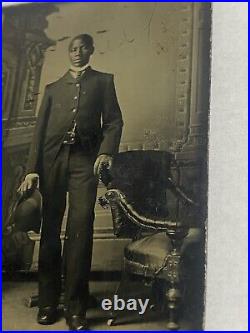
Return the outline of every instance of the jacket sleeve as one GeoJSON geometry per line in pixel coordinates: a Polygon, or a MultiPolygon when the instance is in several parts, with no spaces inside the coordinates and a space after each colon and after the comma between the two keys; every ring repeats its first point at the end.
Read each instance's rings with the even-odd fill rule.
{"type": "Polygon", "coordinates": [[[104,95],[102,117],[102,134],[103,136],[98,155],[105,154],[112,155],[117,153],[119,149],[119,146],[122,132],[123,122],[120,108],[118,102],[115,89],[113,75],[109,75],[107,78],[105,87],[104,91],[104,95]]]}
{"type": "Polygon", "coordinates": [[[26,174],[31,173],[40,173],[39,167],[39,163],[42,145],[42,144],[44,137],[49,113],[50,105],[49,89],[46,85],[44,94],[39,111],[36,123],[33,137],[29,153],[28,160],[26,168],[26,174]]]}

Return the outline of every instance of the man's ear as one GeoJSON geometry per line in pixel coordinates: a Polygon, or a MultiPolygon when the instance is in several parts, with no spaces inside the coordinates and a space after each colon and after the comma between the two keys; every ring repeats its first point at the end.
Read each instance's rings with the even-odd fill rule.
{"type": "Polygon", "coordinates": [[[93,54],[95,50],[94,46],[93,45],[90,49],[90,54],[92,55],[93,54]]]}

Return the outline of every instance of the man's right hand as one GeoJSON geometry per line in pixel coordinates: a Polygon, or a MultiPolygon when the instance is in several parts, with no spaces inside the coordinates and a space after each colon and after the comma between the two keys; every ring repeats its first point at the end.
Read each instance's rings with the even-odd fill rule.
{"type": "Polygon", "coordinates": [[[24,193],[27,192],[27,191],[35,188],[38,187],[39,179],[39,175],[35,173],[31,173],[27,175],[26,176],[24,180],[20,186],[17,191],[20,192],[24,193]]]}

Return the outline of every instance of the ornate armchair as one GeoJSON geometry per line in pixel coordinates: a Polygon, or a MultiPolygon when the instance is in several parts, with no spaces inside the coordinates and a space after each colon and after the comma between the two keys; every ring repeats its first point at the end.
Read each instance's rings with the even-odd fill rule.
{"type": "MultiPolygon", "coordinates": [[[[177,166],[171,153],[156,151],[129,151],[120,153],[114,158],[112,170],[103,169],[101,175],[101,179],[108,189],[105,198],[100,198],[100,203],[104,206],[109,204],[112,213],[114,232],[117,237],[126,237],[131,238],[131,242],[124,249],[123,269],[121,281],[115,293],[118,297],[122,297],[126,291],[124,284],[133,276],[141,279],[152,287],[151,308],[160,309],[168,314],[168,321],[167,328],[171,330],[179,329],[178,318],[178,309],[184,296],[189,294],[184,290],[188,289],[188,278],[193,279],[195,272],[192,267],[193,274],[188,274],[188,270],[194,261],[196,254],[195,249],[201,249],[201,229],[190,227],[187,221],[190,210],[198,204],[188,197],[180,187],[176,185],[171,176],[171,168],[177,166]],[[189,262],[187,268],[185,262],[189,262]],[[174,196],[170,194],[169,189],[174,196]]],[[[118,323],[118,312],[112,312],[108,325],[114,325],[118,323]]]]}

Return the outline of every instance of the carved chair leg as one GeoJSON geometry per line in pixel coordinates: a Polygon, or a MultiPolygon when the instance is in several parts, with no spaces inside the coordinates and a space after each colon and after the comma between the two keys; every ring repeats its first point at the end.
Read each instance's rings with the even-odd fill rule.
{"type": "Polygon", "coordinates": [[[179,288],[178,288],[175,286],[171,286],[170,289],[167,290],[166,296],[168,303],[169,316],[168,327],[169,330],[177,330],[179,329],[178,318],[178,313],[181,295],[179,288]]]}
{"type": "Polygon", "coordinates": [[[168,303],[169,318],[168,327],[169,330],[178,330],[179,328],[178,318],[180,302],[181,298],[180,283],[181,279],[180,277],[181,271],[180,267],[181,259],[181,247],[183,243],[183,239],[187,233],[187,229],[183,228],[183,231],[180,227],[178,233],[175,231],[166,233],[170,238],[172,245],[172,250],[168,259],[165,269],[168,274],[169,287],[167,291],[166,296],[168,303]]]}

